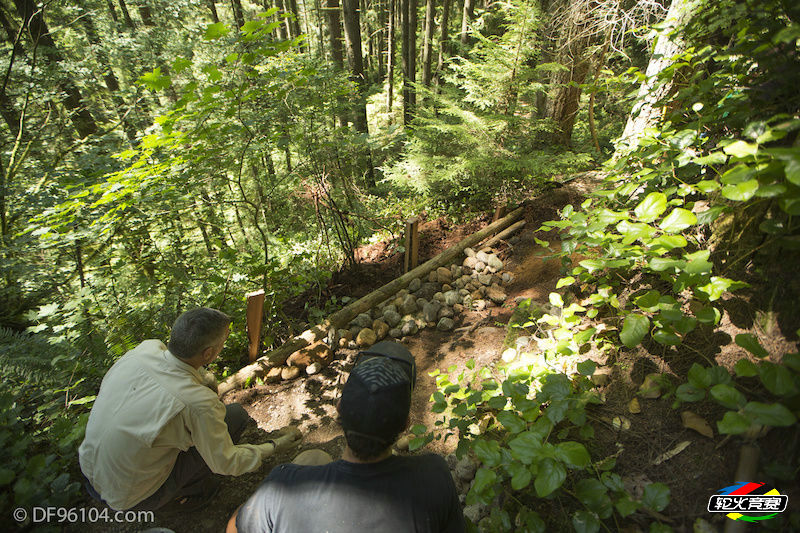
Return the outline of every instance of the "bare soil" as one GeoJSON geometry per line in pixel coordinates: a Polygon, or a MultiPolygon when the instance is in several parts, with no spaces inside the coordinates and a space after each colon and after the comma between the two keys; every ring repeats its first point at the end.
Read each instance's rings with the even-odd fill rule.
{"type": "MultiPolygon", "coordinates": [[[[695,336],[677,351],[653,344],[598,360],[611,368],[610,382],[602,389],[607,402],[590,413],[597,434],[589,447],[595,461],[617,453],[617,472],[634,492],[650,482],[662,482],[671,487],[671,501],[660,517],[677,531],[691,531],[694,520],[702,519],[721,532],[725,519],[720,515],[713,516],[704,509],[710,495],[733,483],[742,439],[718,436],[714,422],[721,418],[723,410],[707,402],[684,406],[707,420],[715,430],[712,440],[682,426],[679,409],[672,409],[669,400],[639,398],[642,413],[632,414],[627,407],[647,374],[660,371],[672,376],[675,383],[683,381],[692,362],[720,364],[730,369],[745,353],[731,341],[736,334],[750,329],[757,318],[747,316],[747,302],[728,301],[721,327],[695,336]],[[684,440],[690,443],[683,452],[656,466],[654,459],[684,440]],[[630,430],[616,430],[611,420],[620,415],[630,420],[630,430]]],[[[526,226],[513,246],[505,241],[496,247],[514,279],[505,305],[459,315],[454,331],[446,332],[428,329],[403,340],[417,360],[418,378],[412,401],[411,424],[421,423],[433,428],[437,415],[431,412],[429,399],[437,387],[429,372],[454,366],[461,371],[472,358],[478,367],[494,365],[507,345],[507,324],[518,300],[528,298],[545,303],[561,274],[558,260],[545,260],[533,237],[552,241],[553,235],[535,232],[542,222],[556,218],[558,210],[570,202],[575,206],[595,183],[591,177],[574,181],[526,203],[526,226]]],[[[244,433],[243,442],[260,443],[285,426],[299,427],[305,437],[296,449],[279,455],[256,472],[224,480],[214,503],[190,516],[156,514],[154,523],[122,526],[115,528],[86,526],[70,531],[140,531],[155,526],[169,528],[176,532],[223,531],[229,516],[253,491],[275,465],[292,459],[301,450],[318,448],[338,457],[345,446],[334,412],[339,392],[357,352],[339,349],[336,361],[317,375],[277,384],[257,386],[227,394],[225,403],[240,402],[255,421],[244,433]]],[[[402,254],[384,255],[393,248],[384,242],[359,250],[363,263],[359,268],[335,274],[326,293],[360,297],[401,274],[402,254]]],[[[489,221],[488,216],[467,226],[451,227],[441,219],[422,224],[421,263],[479,229],[489,221]]],[[[759,441],[764,463],[791,458],[799,444],[797,427],[775,430],[759,441]]],[[[646,531],[654,517],[639,512],[617,525],[619,531],[646,531]]],[[[764,344],[771,354],[781,354],[797,348],[775,329],[764,344]]],[[[776,485],[795,509],[800,501],[797,480],[776,485]]],[[[448,455],[455,449],[455,439],[432,442],[426,450],[448,455]]],[[[540,502],[539,511],[566,514],[552,502],[540,502]]]]}

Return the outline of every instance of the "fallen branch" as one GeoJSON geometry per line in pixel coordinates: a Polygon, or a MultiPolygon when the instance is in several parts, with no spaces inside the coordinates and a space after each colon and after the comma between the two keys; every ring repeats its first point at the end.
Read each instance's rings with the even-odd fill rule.
{"type": "Polygon", "coordinates": [[[364,312],[394,295],[409,284],[412,280],[426,275],[432,271],[453,261],[467,248],[478,244],[491,235],[506,228],[522,216],[524,209],[518,208],[508,215],[464,239],[418,267],[399,277],[333,314],[320,324],[295,337],[280,347],[257,359],[254,363],[244,367],[219,384],[218,392],[220,397],[235,389],[240,388],[249,380],[261,377],[272,367],[282,365],[291,354],[325,337],[331,329],[339,329],[344,327],[359,314],[364,312]]]}

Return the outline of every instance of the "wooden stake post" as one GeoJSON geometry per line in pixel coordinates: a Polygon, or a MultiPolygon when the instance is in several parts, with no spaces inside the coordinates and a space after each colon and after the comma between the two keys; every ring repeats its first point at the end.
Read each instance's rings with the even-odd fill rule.
{"type": "Polygon", "coordinates": [[[265,299],[265,294],[263,290],[260,290],[246,294],[247,303],[246,318],[247,333],[249,342],[249,362],[257,360],[260,346],[260,338],[263,314],[263,307],[265,299]]]}
{"type": "Polygon", "coordinates": [[[416,268],[418,264],[419,238],[418,230],[419,220],[418,218],[411,218],[406,222],[405,235],[405,249],[404,274],[416,268]]]}

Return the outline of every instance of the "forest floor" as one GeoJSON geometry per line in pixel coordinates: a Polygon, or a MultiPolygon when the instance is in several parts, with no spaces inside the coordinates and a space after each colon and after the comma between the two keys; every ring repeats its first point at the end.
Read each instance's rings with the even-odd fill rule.
{"type": "MultiPolygon", "coordinates": [[[[716,434],[711,439],[682,426],[680,410],[671,408],[671,400],[639,398],[641,413],[632,413],[629,407],[647,373],[662,372],[683,380],[693,361],[708,364],[711,358],[729,369],[745,353],[731,342],[736,333],[747,331],[736,325],[727,311],[720,326],[712,334],[681,350],[666,350],[659,345],[649,345],[597,360],[606,366],[609,379],[601,388],[606,401],[590,413],[596,432],[589,451],[595,460],[618,453],[616,470],[634,495],[650,482],[662,482],[671,487],[671,503],[662,513],[662,520],[678,531],[692,531],[695,520],[703,519],[709,531],[721,531],[726,518],[706,512],[707,498],[733,482],[742,440],[716,434]],[[683,451],[658,465],[654,459],[683,442],[689,443],[683,451]],[[616,429],[611,419],[622,416],[631,422],[629,430],[616,429]]],[[[509,342],[508,321],[519,300],[527,298],[544,303],[561,275],[559,261],[543,259],[541,247],[534,242],[535,230],[545,221],[558,218],[557,211],[567,204],[577,205],[594,182],[591,175],[545,193],[525,204],[527,224],[512,244],[506,242],[496,247],[514,281],[505,288],[508,298],[505,305],[460,314],[453,330],[444,332],[429,327],[402,341],[417,358],[418,378],[412,401],[411,423],[433,428],[438,415],[431,412],[430,395],[437,389],[430,372],[437,369],[443,372],[454,365],[459,373],[472,358],[477,368],[494,365],[509,342]]],[[[256,422],[246,429],[242,442],[261,443],[287,425],[301,429],[303,441],[294,449],[278,455],[255,472],[234,478],[224,478],[214,502],[191,516],[157,513],[153,523],[116,527],[81,527],[79,531],[109,531],[132,532],[161,527],[177,532],[223,531],[230,515],[243,503],[275,465],[290,461],[300,450],[323,449],[338,459],[345,444],[336,420],[335,405],[342,385],[358,351],[339,348],[335,362],[317,374],[287,382],[255,386],[227,394],[224,403],[240,402],[256,422]]],[[[330,292],[358,298],[401,274],[402,254],[385,255],[388,243],[379,243],[360,250],[363,263],[359,271],[334,275],[330,292]]],[[[455,228],[438,219],[422,224],[420,262],[434,256],[480,228],[488,219],[455,228]]],[[[787,439],[795,439],[787,450],[797,449],[797,430],[777,429],[759,440],[763,461],[786,455],[787,439]]],[[[568,532],[567,511],[549,501],[536,510],[550,523],[562,523],[568,532]],[[561,518],[547,517],[547,513],[561,513],[561,518]]],[[[653,517],[638,512],[618,525],[618,531],[647,531],[653,517]]],[[[724,411],[706,402],[687,406],[714,426],[724,411]]],[[[421,450],[446,455],[454,451],[456,439],[436,440],[421,450]]],[[[785,353],[794,346],[778,334],[769,349],[772,354],[785,353]]],[[[778,489],[797,505],[797,481],[791,486],[781,485],[778,489]]],[[[726,307],[735,309],[736,301],[726,307]]],[[[86,506],[98,506],[87,500],[86,506]]]]}

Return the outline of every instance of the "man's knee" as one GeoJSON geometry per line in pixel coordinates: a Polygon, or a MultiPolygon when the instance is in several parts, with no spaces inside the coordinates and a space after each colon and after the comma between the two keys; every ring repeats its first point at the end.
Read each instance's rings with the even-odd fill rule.
{"type": "Polygon", "coordinates": [[[246,426],[251,419],[245,409],[239,403],[227,404],[226,409],[225,421],[228,427],[228,431],[231,436],[232,440],[236,443],[244,430],[246,426]]]}

